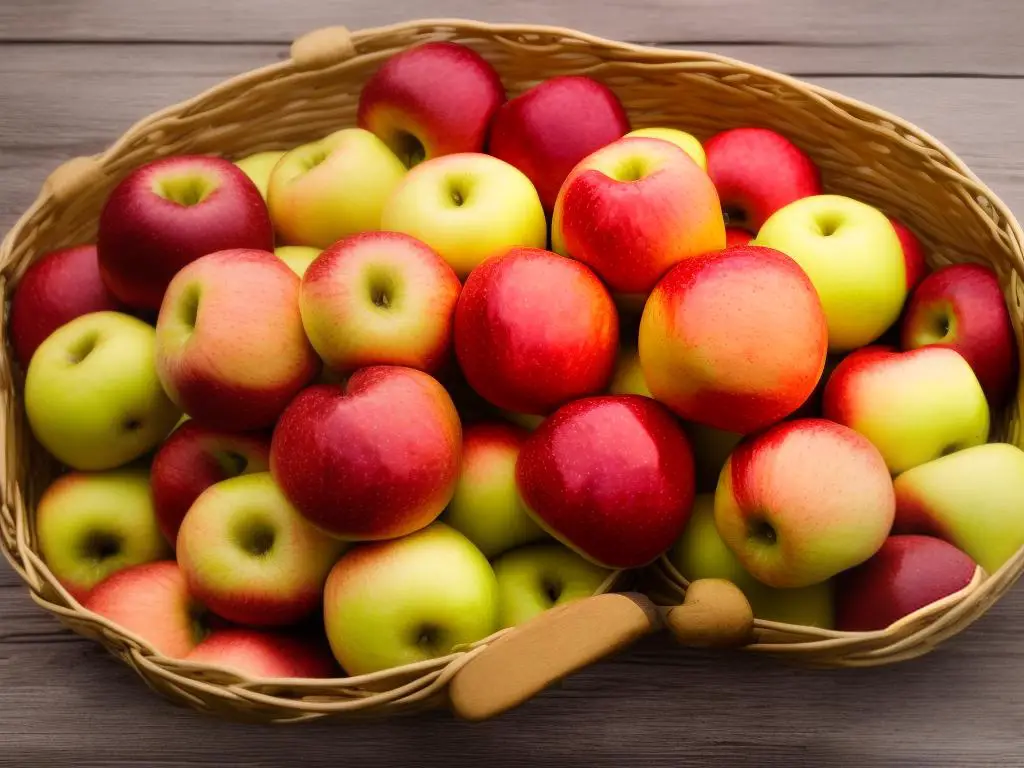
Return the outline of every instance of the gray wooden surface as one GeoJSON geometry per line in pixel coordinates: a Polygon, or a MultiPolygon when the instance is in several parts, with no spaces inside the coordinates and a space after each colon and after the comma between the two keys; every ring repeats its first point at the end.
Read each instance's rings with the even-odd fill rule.
{"type": "MultiPolygon", "coordinates": [[[[499,721],[470,727],[442,712],[398,721],[357,724],[330,723],[283,729],[223,724],[173,707],[149,692],[132,673],[37,610],[13,572],[0,565],[0,766],[94,767],[131,765],[260,767],[286,765],[470,766],[868,766],[1024,766],[1024,589],[1017,589],[968,631],[929,657],[892,668],[863,671],[806,671],[747,656],[682,651],[657,637],[610,662],[593,667],[499,721]]],[[[317,26],[340,23],[357,28],[425,16],[558,24],[616,38],[715,51],[794,74],[886,108],[916,123],[951,146],[1020,215],[1024,210],[1024,19],[1018,0],[925,0],[844,2],[817,0],[455,0],[371,2],[363,0],[0,0],[0,229],[6,230],[31,200],[48,171],[71,156],[98,151],[136,119],[238,72],[282,57],[291,38],[317,26]]]]}

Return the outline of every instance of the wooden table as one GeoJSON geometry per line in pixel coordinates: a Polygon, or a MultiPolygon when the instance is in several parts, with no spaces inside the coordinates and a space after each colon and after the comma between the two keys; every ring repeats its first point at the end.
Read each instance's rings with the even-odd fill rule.
{"type": "MultiPolygon", "coordinates": [[[[14,572],[0,566],[0,765],[24,767],[173,766],[387,765],[392,766],[732,766],[1024,766],[1024,590],[1016,590],[966,633],[929,657],[892,668],[863,671],[804,671],[737,654],[715,655],[677,649],[657,637],[613,661],[589,669],[502,720],[470,727],[443,712],[399,721],[276,729],[221,723],[172,707],[94,645],[66,632],[34,606],[14,572]]],[[[947,142],[1017,213],[1024,212],[1024,20],[1018,0],[932,0],[836,2],[832,0],[437,0],[428,4],[342,0],[0,0],[0,225],[5,231],[32,200],[46,174],[65,158],[99,151],[135,120],[239,72],[284,57],[290,39],[318,26],[341,24],[357,29],[425,15],[560,24],[609,37],[719,52],[799,76],[895,112],[947,142]]]]}

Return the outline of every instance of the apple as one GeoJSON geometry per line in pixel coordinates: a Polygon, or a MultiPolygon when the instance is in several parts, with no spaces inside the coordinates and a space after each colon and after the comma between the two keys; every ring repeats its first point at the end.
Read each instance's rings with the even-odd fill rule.
{"type": "Polygon", "coordinates": [[[905,264],[906,283],[907,291],[911,293],[924,278],[928,272],[928,267],[925,259],[924,248],[915,234],[906,225],[892,217],[888,218],[894,229],[900,242],[905,264]]]}
{"type": "Polygon", "coordinates": [[[862,564],[840,575],[837,580],[837,630],[851,632],[882,630],[906,616],[964,588],[972,581],[976,568],[974,561],[967,555],[948,543],[934,537],[913,535],[895,535],[888,538],[876,554],[862,564]]]}
{"type": "Polygon", "coordinates": [[[41,343],[59,327],[80,316],[94,312],[119,310],[124,307],[110,292],[101,279],[95,245],[84,245],[58,250],[45,255],[35,262],[24,272],[11,298],[9,320],[10,336],[19,364],[26,370],[32,356],[41,343]]]}
{"type": "Polygon", "coordinates": [[[704,148],[707,158],[707,172],[716,188],[729,224],[756,232],[778,210],[799,199],[822,194],[819,170],[809,156],[784,136],[770,129],[755,127],[742,127],[720,132],[706,142],[704,148]]]}
{"type": "Polygon", "coordinates": [[[396,366],[373,366],[357,370],[344,385],[319,385],[310,387],[296,397],[278,421],[271,444],[271,471],[287,497],[308,520],[335,537],[350,540],[382,540],[407,535],[433,522],[451,500],[457,483],[461,456],[461,424],[448,392],[433,378],[419,370],[396,366]]]}
{"type": "Polygon", "coordinates": [[[232,628],[214,631],[200,643],[185,657],[186,661],[214,666],[251,678],[334,678],[337,672],[334,660],[328,650],[306,639],[278,632],[245,628],[232,628]]]}
{"type": "Polygon", "coordinates": [[[639,395],[648,397],[652,396],[644,378],[637,349],[633,347],[621,347],[617,356],[611,383],[608,390],[610,394],[620,395],[627,394],[639,395]]]}
{"type": "Polygon", "coordinates": [[[607,395],[577,400],[554,412],[522,445],[516,467],[517,487],[528,510],[546,531],[594,563],[614,569],[635,568],[651,563],[677,539],[689,515],[694,495],[692,451],[683,432],[669,412],[650,398],[633,395],[607,395]]]}
{"type": "Polygon", "coordinates": [[[256,186],[264,200],[267,198],[270,176],[278,161],[285,155],[287,151],[266,151],[256,153],[235,161],[235,165],[244,172],[256,186]]]}
{"type": "Polygon", "coordinates": [[[163,656],[175,659],[185,658],[206,634],[205,609],[190,595],[184,574],[173,560],[165,560],[133,566],[117,572],[97,585],[82,601],[85,609],[101,616],[142,640],[163,656]]]}
{"type": "Polygon", "coordinates": [[[312,263],[321,253],[321,249],[308,246],[280,246],[274,249],[274,254],[284,262],[298,277],[302,278],[308,268],[312,263]]]}
{"type": "Polygon", "coordinates": [[[60,477],[47,488],[37,505],[36,524],[40,553],[54,575],[71,595],[80,601],[97,584],[110,575],[130,566],[167,558],[171,554],[158,528],[151,495],[148,473],[140,468],[96,473],[73,472],[60,477]]]}
{"type": "Polygon", "coordinates": [[[104,470],[121,466],[148,452],[163,440],[182,415],[162,389],[154,363],[156,340],[154,329],[139,319],[121,313],[106,311],[83,315],[60,327],[40,345],[31,359],[25,381],[25,406],[30,426],[36,438],[52,455],[65,464],[79,470],[104,470]]]}
{"type": "Polygon", "coordinates": [[[386,364],[400,365],[437,373],[450,358],[453,315],[462,285],[451,268],[428,246],[410,236],[394,232],[372,232],[345,238],[326,250],[307,271],[302,279],[299,302],[303,325],[310,342],[328,367],[343,373],[371,365],[386,364]]]}
{"type": "Polygon", "coordinates": [[[715,522],[713,492],[696,495],[692,513],[680,537],[667,554],[670,564],[690,583],[703,579],[725,579],[736,585],[748,599],[756,618],[801,626],[812,626],[827,629],[833,628],[835,622],[834,615],[833,582],[829,580],[801,588],[783,589],[770,587],[757,580],[746,571],[718,533],[715,522]]]}
{"type": "Polygon", "coordinates": [[[541,202],[530,180],[516,168],[496,158],[481,154],[460,153],[425,162],[412,170],[388,200],[382,214],[382,229],[406,233],[422,241],[435,250],[453,269],[462,280],[486,258],[514,246],[543,248],[547,242],[547,225],[541,202]]]}
{"type": "Polygon", "coordinates": [[[555,606],[561,606],[592,595],[610,578],[613,572],[595,564],[559,544],[552,543],[526,546],[504,554],[494,564],[494,572],[497,580],[499,613],[498,622],[501,628],[516,626],[555,606]]]}
{"type": "Polygon", "coordinates": [[[515,484],[515,466],[521,445],[530,433],[526,430],[512,425],[485,422],[466,426],[463,435],[461,467],[454,494],[443,517],[444,522],[462,533],[490,559],[514,547],[544,538],[545,534],[522,507],[515,484]]]}
{"type": "Polygon", "coordinates": [[[589,77],[574,75],[553,77],[540,83],[502,105],[497,111],[491,124],[488,146],[489,153],[511,164],[523,172],[535,186],[545,210],[550,211],[554,206],[560,187],[574,166],[593,152],[622,137],[629,129],[629,120],[616,95],[605,85],[589,77]]]}
{"type": "Polygon", "coordinates": [[[726,226],[726,247],[741,246],[751,244],[756,237],[747,230],[739,227],[731,226],[726,226]]]}
{"type": "Polygon", "coordinates": [[[237,433],[219,431],[190,420],[178,427],[160,447],[153,459],[151,467],[153,504],[160,529],[167,541],[174,545],[177,539],[178,530],[188,510],[203,491],[220,481],[243,474],[266,472],[269,468],[269,436],[257,432],[237,433]]]}
{"type": "Polygon", "coordinates": [[[715,524],[722,538],[751,576],[772,587],[790,588],[805,587],[824,581],[870,558],[881,546],[892,527],[895,505],[892,481],[881,454],[866,438],[849,428],[821,419],[801,419],[780,424],[740,442],[723,469],[715,496],[715,524]]]}
{"type": "Polygon", "coordinates": [[[513,424],[522,428],[528,431],[533,431],[543,422],[545,417],[540,415],[519,413],[510,411],[502,411],[501,415],[513,424]]]}
{"type": "Polygon", "coordinates": [[[683,426],[693,451],[695,466],[695,482],[697,491],[712,492],[716,489],[721,471],[733,450],[743,438],[742,434],[713,428],[699,422],[685,422],[683,426]]]}
{"type": "Polygon", "coordinates": [[[841,361],[829,379],[823,396],[823,414],[826,418],[854,429],[869,439],[879,450],[893,475],[951,452],[986,442],[990,425],[989,410],[982,388],[966,360],[952,349],[934,346],[903,352],[888,347],[872,346],[855,351],[841,361]]]}
{"type": "Polygon", "coordinates": [[[914,349],[931,345],[950,347],[960,353],[971,366],[993,408],[1003,407],[1016,389],[1019,363],[1013,329],[999,280],[990,268],[975,264],[957,264],[942,268],[924,278],[912,295],[902,322],[901,342],[904,349],[914,349]]]}
{"type": "Polygon", "coordinates": [[[969,448],[914,467],[895,479],[896,509],[894,532],[929,535],[945,540],[962,550],[990,574],[994,573],[1024,545],[1024,517],[1021,513],[1021,500],[1024,496],[1024,451],[1009,443],[992,443],[969,448]]]}
{"type": "Polygon", "coordinates": [[[664,274],[680,260],[722,248],[725,244],[724,226],[717,194],[708,176],[683,150],[671,143],[653,138],[631,137],[618,140],[582,160],[568,176],[559,193],[552,220],[552,242],[557,252],[579,260],[591,267],[614,292],[631,297],[645,297],[664,274]]]}
{"type": "Polygon", "coordinates": [[[742,433],[757,431],[793,413],[812,394],[823,370],[828,344],[826,317],[813,285],[798,264],[779,251],[757,246],[743,246],[693,257],[677,265],[658,283],[644,307],[639,334],[639,355],[645,381],[654,397],[686,420],[695,420],[718,429],[742,433]]]}
{"type": "Polygon", "coordinates": [[[359,126],[379,136],[408,167],[443,155],[482,151],[488,128],[496,112],[505,99],[505,92],[498,74],[490,64],[470,48],[452,42],[431,42],[391,55],[364,85],[359,100],[357,120],[359,126]]]}
{"type": "Polygon", "coordinates": [[[597,276],[583,264],[540,249],[513,248],[484,262],[468,277],[455,310],[454,342],[457,359],[468,382],[482,397],[503,410],[543,415],[570,400],[604,391],[610,382],[615,362],[618,339],[618,317],[613,300],[597,276]]]}
{"type": "Polygon", "coordinates": [[[828,322],[830,351],[843,352],[871,343],[884,333],[898,318],[907,293],[904,258],[899,239],[887,218],[875,208],[853,199],[836,195],[818,195],[804,198],[777,210],[759,230],[754,244],[774,248],[790,256],[805,270],[819,294],[828,322]]]}
{"type": "Polygon", "coordinates": [[[707,169],[707,158],[702,145],[696,137],[689,133],[678,129],[662,127],[647,127],[634,130],[626,134],[627,137],[641,137],[661,139],[674,144],[685,151],[703,171],[707,169]]]}
{"type": "Polygon", "coordinates": [[[196,499],[181,524],[177,540],[177,560],[188,582],[191,593],[218,615],[233,622],[255,626],[276,626],[292,624],[309,615],[319,606],[325,578],[341,553],[343,545],[308,523],[289,502],[268,472],[233,477],[211,486],[196,499]]]}
{"type": "Polygon", "coordinates": [[[292,397],[317,375],[320,363],[305,334],[299,310],[299,278],[279,259],[267,251],[233,250],[209,254],[187,266],[171,282],[157,321],[156,363],[160,379],[172,400],[197,421],[219,430],[240,431],[271,426],[292,397]]]}
{"type": "Polygon", "coordinates": [[[324,598],[324,624],[334,656],[349,675],[361,675],[447,655],[460,646],[483,640],[498,629],[498,590],[494,573],[486,558],[465,536],[439,522],[408,536],[394,540],[356,546],[336,563],[328,578],[324,598]]]}
{"type": "Polygon", "coordinates": [[[113,295],[130,307],[157,311],[171,279],[187,264],[211,252],[242,248],[270,250],[274,247],[274,234],[267,208],[256,186],[243,171],[227,160],[210,156],[188,155],[159,159],[142,166],[131,173],[114,188],[103,207],[98,224],[98,262],[103,281],[113,295]]]}
{"type": "Polygon", "coordinates": [[[268,185],[267,203],[274,226],[285,243],[325,249],[344,236],[381,229],[381,213],[386,201],[405,176],[406,168],[390,149],[372,133],[358,128],[350,128],[334,132],[322,139],[298,147],[288,152],[275,166],[268,185]]]}

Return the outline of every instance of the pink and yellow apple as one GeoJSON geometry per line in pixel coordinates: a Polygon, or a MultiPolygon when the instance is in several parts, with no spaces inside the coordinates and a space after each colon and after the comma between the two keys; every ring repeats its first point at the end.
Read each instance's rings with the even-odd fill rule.
{"type": "Polygon", "coordinates": [[[271,174],[278,161],[285,155],[287,151],[280,150],[276,151],[266,151],[252,154],[235,161],[235,165],[244,172],[256,186],[264,200],[267,198],[268,187],[271,174]]]}
{"type": "Polygon", "coordinates": [[[696,137],[689,133],[678,129],[663,127],[647,127],[634,130],[626,134],[627,137],[655,138],[667,141],[677,146],[687,153],[702,170],[707,170],[707,158],[702,145],[696,137]]]}
{"type": "Polygon", "coordinates": [[[513,248],[484,262],[467,279],[455,312],[454,341],[457,358],[468,382],[481,396],[501,409],[523,413],[544,414],[570,400],[606,390],[614,368],[618,337],[618,316],[610,294],[594,273],[582,264],[540,249],[513,248]]]}
{"type": "Polygon", "coordinates": [[[337,670],[334,660],[327,648],[303,638],[282,633],[245,628],[231,628],[214,631],[200,643],[185,657],[186,661],[211,665],[251,678],[328,678],[336,676],[337,670]]]}
{"type": "Polygon", "coordinates": [[[677,265],[658,283],[644,307],[639,334],[639,353],[645,381],[654,397],[682,417],[730,432],[749,433],[776,422],[795,411],[811,395],[823,370],[828,341],[825,314],[811,281],[792,259],[772,249],[746,245],[690,258],[677,265]]]}
{"type": "Polygon", "coordinates": [[[892,526],[895,504],[892,482],[881,454],[865,437],[846,427],[821,419],[803,419],[783,423],[739,443],[723,469],[715,497],[715,522],[720,535],[751,576],[770,586],[784,588],[806,587],[823,581],[870,558],[881,547],[892,526]]]}
{"type": "Polygon", "coordinates": [[[280,246],[274,249],[274,254],[284,262],[298,277],[302,278],[309,267],[312,263],[321,253],[321,249],[309,246],[280,246]]]}

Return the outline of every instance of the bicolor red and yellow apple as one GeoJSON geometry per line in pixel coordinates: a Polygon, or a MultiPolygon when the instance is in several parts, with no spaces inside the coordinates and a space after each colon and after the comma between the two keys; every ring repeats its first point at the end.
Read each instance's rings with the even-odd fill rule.
{"type": "Polygon", "coordinates": [[[214,631],[195,647],[183,660],[214,666],[251,678],[329,678],[337,675],[337,667],[328,649],[308,639],[279,632],[246,628],[227,628],[214,631]]]}

